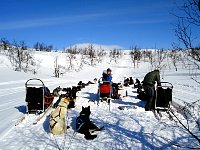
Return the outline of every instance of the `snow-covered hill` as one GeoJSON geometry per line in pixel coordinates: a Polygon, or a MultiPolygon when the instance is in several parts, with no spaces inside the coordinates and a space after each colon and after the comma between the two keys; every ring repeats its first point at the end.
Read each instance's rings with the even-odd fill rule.
{"type": "Polygon", "coordinates": [[[88,48],[91,44],[95,50],[103,50],[108,51],[116,49],[122,49],[124,48],[118,45],[105,45],[93,43],[79,43],[74,45],[73,45],[70,47],[66,47],[69,48],[75,48],[76,47],[78,49],[83,49],[88,48]]]}
{"type": "MultiPolygon", "coordinates": [[[[93,102],[89,102],[89,100],[96,100],[98,87],[98,84],[89,85],[79,93],[76,102],[76,107],[68,111],[68,124],[71,128],[67,130],[66,136],[53,136],[49,133],[48,122],[49,117],[48,114],[36,125],[32,124],[37,116],[31,115],[27,116],[25,120],[17,126],[15,126],[16,122],[24,115],[26,110],[25,95],[25,82],[31,78],[40,78],[51,91],[58,86],[65,87],[75,86],[80,81],[86,82],[91,81],[95,78],[100,78],[103,70],[111,67],[113,75],[113,82],[122,82],[125,77],[133,77],[142,80],[146,73],[150,71],[150,64],[147,62],[140,61],[138,68],[134,68],[133,64],[129,55],[124,55],[116,62],[105,56],[101,63],[97,63],[95,66],[85,65],[77,71],[80,61],[76,60],[74,64],[75,69],[67,72],[59,78],[53,77],[54,67],[54,63],[56,56],[58,59],[58,64],[62,66],[66,66],[66,54],[58,52],[37,52],[33,55],[41,63],[36,74],[13,71],[8,59],[4,55],[0,55],[0,98],[1,102],[0,107],[0,118],[1,122],[0,129],[0,149],[5,150],[16,149],[14,150],[29,149],[95,149],[132,149],[136,150],[141,149],[178,149],[180,145],[184,147],[194,147],[198,146],[194,140],[183,128],[179,127],[178,123],[170,120],[167,114],[163,113],[161,120],[157,120],[152,112],[145,112],[144,109],[145,102],[139,100],[135,89],[131,86],[124,89],[128,91],[128,97],[123,97],[122,99],[111,102],[111,111],[109,111],[107,104],[102,103],[98,106],[93,102]],[[98,137],[91,141],[85,140],[83,135],[78,133],[74,135],[74,122],[76,118],[81,110],[82,106],[87,106],[91,105],[91,118],[97,125],[106,127],[103,131],[97,133],[98,137]],[[134,106],[134,109],[119,110],[117,106],[134,106]]],[[[199,98],[200,85],[190,78],[188,69],[183,69],[180,63],[178,71],[166,67],[161,73],[162,81],[167,81],[172,83],[174,87],[173,92],[173,101],[182,105],[186,102],[191,103],[197,101],[199,98]]],[[[182,121],[187,123],[183,115],[179,113],[175,112],[182,121]]],[[[200,136],[198,129],[194,127],[194,133],[200,136]]],[[[198,70],[196,74],[200,73],[198,70]]],[[[82,56],[76,56],[77,58],[82,56]]]]}

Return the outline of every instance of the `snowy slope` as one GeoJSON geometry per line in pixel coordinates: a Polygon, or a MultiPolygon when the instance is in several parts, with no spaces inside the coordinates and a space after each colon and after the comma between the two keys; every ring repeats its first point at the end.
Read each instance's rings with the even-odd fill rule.
{"type": "MultiPolygon", "coordinates": [[[[38,71],[38,74],[34,75],[29,73],[17,72],[10,70],[9,64],[4,56],[0,56],[0,67],[1,71],[0,76],[0,97],[1,101],[0,108],[0,118],[1,122],[0,129],[0,149],[6,150],[13,149],[46,149],[119,149],[132,149],[136,150],[141,149],[177,149],[176,144],[178,143],[186,146],[191,145],[189,140],[192,140],[185,130],[176,125],[176,123],[169,120],[168,115],[164,113],[161,120],[157,120],[152,112],[145,112],[144,109],[145,102],[138,100],[136,90],[132,87],[128,87],[123,90],[128,92],[128,97],[125,97],[120,100],[113,101],[111,104],[111,111],[109,111],[107,103],[100,103],[99,107],[97,104],[88,100],[96,100],[98,86],[97,84],[91,85],[79,92],[75,108],[68,111],[68,124],[70,128],[67,132],[66,136],[53,136],[49,133],[48,124],[49,115],[47,115],[36,125],[32,124],[36,117],[33,115],[27,116],[23,122],[16,127],[15,124],[19,118],[23,116],[25,112],[25,82],[30,78],[40,78],[51,91],[58,86],[65,87],[69,87],[77,84],[80,80],[84,82],[92,81],[95,78],[100,78],[103,70],[109,67],[113,70],[113,82],[119,82],[123,81],[124,77],[129,77],[138,78],[142,80],[144,76],[149,71],[149,64],[142,62],[139,64],[139,68],[134,69],[130,59],[130,56],[126,55],[121,58],[118,63],[112,62],[107,58],[104,59],[102,63],[93,67],[86,65],[78,72],[75,71],[65,74],[58,79],[53,77],[53,61],[57,55],[60,59],[60,65],[66,59],[61,53],[35,53],[36,58],[41,60],[41,66],[38,71]],[[83,135],[79,134],[74,134],[74,127],[75,119],[81,110],[82,106],[87,106],[91,105],[91,119],[99,126],[105,126],[105,131],[97,132],[98,136],[95,140],[91,141],[85,140],[83,135]],[[118,106],[135,106],[135,109],[118,110],[118,106]]],[[[187,69],[182,69],[177,72],[173,70],[166,69],[163,81],[171,82],[174,85],[173,100],[180,104],[184,102],[181,101],[191,102],[198,101],[200,86],[189,77],[187,69]]],[[[184,117],[180,114],[176,115],[184,121],[184,117]]]]}

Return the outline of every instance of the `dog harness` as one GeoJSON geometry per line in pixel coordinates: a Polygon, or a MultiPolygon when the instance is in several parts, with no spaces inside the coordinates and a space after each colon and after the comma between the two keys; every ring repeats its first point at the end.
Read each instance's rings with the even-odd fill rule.
{"type": "Polygon", "coordinates": [[[53,118],[50,119],[50,121],[53,120],[54,122],[55,123],[51,126],[50,124],[50,128],[53,129],[57,123],[57,120],[56,122],[55,118],[60,117],[61,108],[60,107],[59,114],[53,118]]]}
{"type": "MultiPolygon", "coordinates": [[[[60,115],[62,107],[67,108],[67,107],[59,105],[57,106],[61,107],[59,111],[59,114],[53,118],[50,119],[50,121],[53,120],[54,122],[54,124],[52,126],[50,125],[51,130],[54,128],[57,123],[58,122],[54,119],[61,116],[60,115]]],[[[65,101],[64,103],[66,103],[65,101]]]]}
{"type": "Polygon", "coordinates": [[[77,119],[76,121],[76,125],[77,131],[79,131],[81,127],[85,124],[85,120],[84,117],[85,119],[85,114],[81,114],[77,119]]]}

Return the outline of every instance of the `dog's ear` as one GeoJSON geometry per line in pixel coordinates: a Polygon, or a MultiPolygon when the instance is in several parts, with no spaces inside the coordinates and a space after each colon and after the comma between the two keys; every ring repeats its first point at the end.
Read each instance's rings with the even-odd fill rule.
{"type": "Polygon", "coordinates": [[[90,106],[88,106],[89,111],[90,110],[90,106]]]}
{"type": "Polygon", "coordinates": [[[82,110],[84,110],[84,107],[82,105],[82,110]]]}

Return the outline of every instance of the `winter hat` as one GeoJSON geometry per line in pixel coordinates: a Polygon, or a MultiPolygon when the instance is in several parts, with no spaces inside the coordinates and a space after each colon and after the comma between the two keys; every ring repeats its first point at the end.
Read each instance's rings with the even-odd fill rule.
{"type": "Polygon", "coordinates": [[[107,72],[111,72],[112,71],[109,67],[107,70],[107,72]]]}

